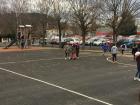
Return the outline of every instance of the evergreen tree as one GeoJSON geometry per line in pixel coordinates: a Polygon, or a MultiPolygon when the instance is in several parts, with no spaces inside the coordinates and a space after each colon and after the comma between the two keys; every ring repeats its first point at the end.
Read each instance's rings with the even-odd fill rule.
{"type": "Polygon", "coordinates": [[[123,14],[122,13],[122,17],[126,17],[127,16],[127,18],[123,19],[120,26],[119,25],[118,31],[120,35],[125,35],[123,36],[128,35],[132,35],[136,34],[137,30],[137,26],[135,25],[135,21],[134,16],[133,16],[128,12],[123,14]],[[128,15],[126,15],[126,14],[127,14],[128,15]]]}

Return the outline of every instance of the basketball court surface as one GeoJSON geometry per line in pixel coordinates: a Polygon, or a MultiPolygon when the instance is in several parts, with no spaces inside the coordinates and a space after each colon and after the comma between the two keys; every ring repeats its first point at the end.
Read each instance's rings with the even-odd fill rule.
{"type": "Polygon", "coordinates": [[[140,82],[133,80],[136,70],[136,63],[132,59],[132,57],[120,56],[118,58],[118,63],[111,63],[109,55],[102,56],[102,53],[89,51],[80,51],[80,59],[74,60],[64,60],[64,51],[61,49],[39,49],[41,50],[21,51],[15,51],[1,52],[0,55],[0,105],[140,105],[140,82]]]}

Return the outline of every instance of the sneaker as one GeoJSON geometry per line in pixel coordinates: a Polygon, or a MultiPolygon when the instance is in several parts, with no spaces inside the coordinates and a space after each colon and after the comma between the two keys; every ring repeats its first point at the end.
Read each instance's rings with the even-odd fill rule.
{"type": "Polygon", "coordinates": [[[138,78],[136,77],[134,77],[134,80],[138,80],[138,78]]]}
{"type": "Polygon", "coordinates": [[[66,57],[65,60],[67,59],[66,57]]]}
{"type": "Polygon", "coordinates": [[[115,61],[112,61],[112,63],[115,63],[115,61]]]}
{"type": "Polygon", "coordinates": [[[117,63],[117,61],[113,61],[116,63],[117,63]]]}

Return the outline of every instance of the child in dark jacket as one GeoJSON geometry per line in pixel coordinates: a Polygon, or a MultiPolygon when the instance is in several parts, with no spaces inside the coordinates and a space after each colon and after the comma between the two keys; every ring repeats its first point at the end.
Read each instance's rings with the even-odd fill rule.
{"type": "Polygon", "coordinates": [[[134,61],[135,59],[135,54],[138,50],[137,46],[135,44],[132,48],[132,53],[134,61]]]}

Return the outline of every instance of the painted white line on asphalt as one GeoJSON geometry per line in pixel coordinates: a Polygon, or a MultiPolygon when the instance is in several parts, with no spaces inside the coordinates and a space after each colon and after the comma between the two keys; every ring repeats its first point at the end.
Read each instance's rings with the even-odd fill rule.
{"type": "Polygon", "coordinates": [[[86,98],[97,102],[102,103],[106,105],[114,105],[107,102],[100,100],[99,99],[88,96],[75,91],[62,87],[48,82],[35,78],[22,74],[9,70],[8,69],[0,68],[0,70],[8,72],[19,76],[33,80],[47,85],[58,88],[65,91],[78,95],[86,98]]]}
{"type": "MultiPolygon", "coordinates": [[[[130,66],[137,66],[135,65],[129,64],[117,62],[114,62],[121,65],[130,66]]],[[[105,58],[108,59],[106,60],[112,63],[115,63],[111,60],[109,59],[112,57],[105,58]]]]}

